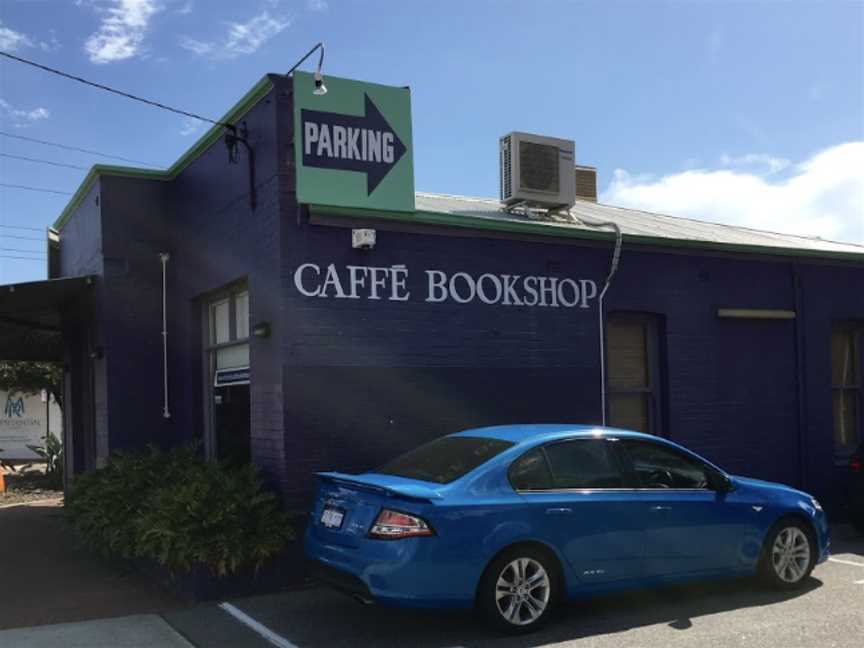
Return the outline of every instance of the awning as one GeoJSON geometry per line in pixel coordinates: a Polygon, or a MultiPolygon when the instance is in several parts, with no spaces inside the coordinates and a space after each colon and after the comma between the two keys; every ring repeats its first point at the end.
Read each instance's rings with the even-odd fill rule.
{"type": "Polygon", "coordinates": [[[0,285],[0,360],[29,360],[52,361],[61,360],[63,351],[61,329],[63,312],[94,284],[94,276],[75,277],[5,285],[0,285]]]}

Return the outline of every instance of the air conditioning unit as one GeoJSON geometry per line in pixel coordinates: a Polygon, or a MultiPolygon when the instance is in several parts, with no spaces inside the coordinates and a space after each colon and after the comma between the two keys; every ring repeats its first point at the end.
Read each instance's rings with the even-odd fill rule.
{"type": "Polygon", "coordinates": [[[576,184],[574,172],[574,141],[517,132],[512,132],[500,139],[500,162],[501,202],[509,206],[520,204],[531,207],[550,208],[567,208],[575,204],[576,184]]]}

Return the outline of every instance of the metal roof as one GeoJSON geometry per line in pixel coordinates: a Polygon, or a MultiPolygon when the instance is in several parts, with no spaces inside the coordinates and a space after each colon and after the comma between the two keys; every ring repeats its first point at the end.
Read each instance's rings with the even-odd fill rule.
{"type": "MultiPolygon", "coordinates": [[[[626,238],[630,237],[661,245],[667,242],[671,247],[686,241],[689,247],[717,247],[726,246],[742,250],[754,248],[770,254],[775,248],[777,253],[801,252],[809,256],[860,255],[864,261],[864,245],[831,241],[815,237],[808,237],[764,231],[726,224],[714,223],[583,201],[578,201],[570,210],[570,215],[590,221],[610,221],[617,224],[626,238]]],[[[596,234],[597,230],[583,225],[576,220],[568,221],[565,215],[539,218],[505,211],[498,200],[427,193],[416,193],[416,211],[487,220],[493,228],[495,223],[526,223],[547,227],[551,230],[560,229],[562,234],[571,235],[578,231],[596,234]]]]}

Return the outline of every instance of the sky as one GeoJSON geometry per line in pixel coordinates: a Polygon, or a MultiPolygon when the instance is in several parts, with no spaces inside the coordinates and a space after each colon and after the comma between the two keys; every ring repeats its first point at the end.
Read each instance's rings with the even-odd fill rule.
{"type": "MultiPolygon", "coordinates": [[[[217,119],[266,73],[286,72],[316,41],[326,42],[325,74],[411,88],[416,190],[493,198],[498,194],[498,137],[519,130],[575,140],[577,163],[597,166],[600,202],[717,222],[864,244],[864,0],[818,2],[566,1],[235,0],[0,0],[0,49],[98,82],[217,119]]],[[[4,59],[0,61],[0,185],[22,185],[60,192],[50,193],[0,186],[0,284],[45,278],[44,229],[54,222],[94,162],[167,168],[206,131],[202,123],[136,103],[4,59]],[[45,140],[99,152],[100,156],[41,145],[19,137],[45,140]],[[52,166],[19,158],[36,158],[70,166],[52,166]]]]}

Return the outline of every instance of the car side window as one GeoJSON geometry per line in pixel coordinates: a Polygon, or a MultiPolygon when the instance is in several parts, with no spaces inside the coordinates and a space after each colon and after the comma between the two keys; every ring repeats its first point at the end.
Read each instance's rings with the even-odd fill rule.
{"type": "Polygon", "coordinates": [[[611,447],[611,442],[601,439],[580,439],[576,440],[553,443],[546,446],[545,450],[556,489],[587,489],[622,488],[624,484],[622,472],[616,456],[611,447]]]}
{"type": "Polygon", "coordinates": [[[655,443],[639,441],[625,441],[624,446],[626,454],[642,488],[659,489],[709,489],[708,468],[701,463],[674,450],[655,443]]]}
{"type": "Polygon", "coordinates": [[[511,485],[516,491],[527,491],[546,490],[553,487],[552,477],[543,449],[538,447],[531,450],[524,454],[511,465],[508,474],[511,485]]]}

